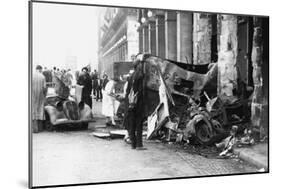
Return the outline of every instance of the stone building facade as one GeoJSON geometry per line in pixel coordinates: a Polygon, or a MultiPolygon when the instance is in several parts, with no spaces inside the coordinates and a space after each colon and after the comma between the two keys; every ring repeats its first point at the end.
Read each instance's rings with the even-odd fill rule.
{"type": "Polygon", "coordinates": [[[268,55],[269,37],[269,17],[244,16],[221,14],[196,13],[181,11],[138,9],[138,21],[141,25],[138,27],[139,37],[139,51],[142,53],[149,53],[164,58],[185,63],[194,64],[204,64],[214,62],[218,64],[218,83],[217,94],[229,97],[238,96],[243,89],[253,91],[252,96],[251,114],[253,127],[257,127],[260,131],[261,135],[267,135],[268,127],[268,86],[269,59],[268,55]]]}
{"type": "Polygon", "coordinates": [[[100,26],[99,35],[99,58],[98,69],[100,73],[105,72],[111,77],[113,77],[113,63],[118,62],[131,61],[131,56],[136,55],[139,51],[139,45],[137,27],[138,27],[137,16],[137,9],[115,8],[106,8],[105,12],[100,16],[99,21],[99,28],[100,26]]]}

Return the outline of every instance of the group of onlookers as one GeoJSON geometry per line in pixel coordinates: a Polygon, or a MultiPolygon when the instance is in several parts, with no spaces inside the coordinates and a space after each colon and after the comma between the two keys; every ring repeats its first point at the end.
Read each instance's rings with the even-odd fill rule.
{"type": "Polygon", "coordinates": [[[32,128],[33,132],[37,133],[43,129],[43,121],[45,120],[44,105],[46,96],[48,91],[48,87],[54,87],[54,83],[58,80],[56,79],[59,78],[60,82],[64,84],[68,90],[67,90],[65,94],[65,90],[59,91],[61,90],[59,90],[55,92],[60,93],[61,97],[63,97],[67,98],[72,84],[73,77],[70,69],[66,70],[62,69],[61,71],[59,68],[54,67],[50,70],[45,67],[44,71],[42,66],[41,65],[37,65],[33,73],[32,82],[32,102],[31,100],[32,106],[32,128]]]}
{"type": "MultiPolygon", "coordinates": [[[[145,96],[144,95],[143,81],[144,77],[143,68],[143,64],[139,61],[134,61],[134,71],[130,73],[125,84],[123,98],[125,106],[125,109],[123,125],[128,131],[128,135],[126,141],[130,143],[133,149],[143,149],[142,134],[143,123],[145,118],[144,101],[145,96]]],[[[114,117],[115,117],[119,103],[116,99],[115,86],[119,78],[110,78],[104,73],[101,78],[99,74],[96,70],[91,74],[88,67],[83,67],[81,71],[75,73],[77,85],[83,86],[82,90],[81,101],[85,102],[92,110],[92,99],[94,98],[98,101],[102,101],[102,114],[108,118],[107,124],[116,125],[114,117]]],[[[54,75],[61,74],[66,75],[71,73],[71,70],[60,70],[55,67],[49,73],[46,68],[43,75],[42,66],[38,65],[33,75],[32,86],[32,109],[33,131],[36,132],[42,128],[42,122],[45,118],[44,113],[44,103],[47,92],[46,82],[52,82],[54,75]]],[[[71,89],[72,82],[68,84],[71,89]]],[[[73,77],[71,74],[71,81],[72,81],[73,77]]]]}

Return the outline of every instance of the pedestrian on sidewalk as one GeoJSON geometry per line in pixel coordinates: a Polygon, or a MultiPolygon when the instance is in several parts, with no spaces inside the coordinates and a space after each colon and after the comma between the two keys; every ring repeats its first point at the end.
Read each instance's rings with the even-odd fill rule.
{"type": "Polygon", "coordinates": [[[101,102],[103,97],[102,94],[102,80],[98,74],[97,76],[97,87],[96,92],[97,96],[96,97],[96,101],[100,100],[101,102]]]}
{"type": "Polygon", "coordinates": [[[95,97],[96,99],[97,97],[97,89],[98,85],[97,82],[98,78],[98,74],[96,70],[94,70],[94,71],[91,75],[92,82],[93,86],[92,88],[93,90],[93,94],[95,97]]]}
{"type": "Polygon", "coordinates": [[[107,123],[114,126],[116,125],[114,118],[114,117],[117,107],[115,107],[115,89],[116,79],[110,79],[105,86],[103,94],[102,110],[102,114],[106,116],[108,120],[107,123]]]}
{"type": "Polygon", "coordinates": [[[43,120],[45,120],[44,109],[44,104],[47,91],[46,85],[46,81],[44,76],[42,73],[42,66],[38,65],[37,64],[35,72],[33,73],[32,84],[32,127],[33,125],[32,131],[35,133],[37,133],[43,130],[43,120]]]}

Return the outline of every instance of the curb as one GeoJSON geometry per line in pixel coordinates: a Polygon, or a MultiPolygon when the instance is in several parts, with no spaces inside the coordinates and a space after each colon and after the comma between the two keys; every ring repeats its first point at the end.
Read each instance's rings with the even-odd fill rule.
{"type": "Polygon", "coordinates": [[[233,152],[234,154],[238,155],[239,158],[261,169],[261,168],[265,168],[263,169],[268,170],[268,161],[267,156],[262,155],[257,153],[255,153],[251,150],[247,149],[242,149],[242,148],[240,149],[234,149],[233,152]]]}

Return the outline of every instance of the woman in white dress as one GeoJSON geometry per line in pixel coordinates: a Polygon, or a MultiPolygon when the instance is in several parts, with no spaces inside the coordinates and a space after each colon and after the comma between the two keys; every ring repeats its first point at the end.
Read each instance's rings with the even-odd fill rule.
{"type": "Polygon", "coordinates": [[[116,105],[114,95],[115,91],[114,87],[115,88],[116,81],[112,80],[109,80],[105,87],[105,88],[103,92],[102,110],[102,114],[109,118],[108,123],[111,119],[111,124],[114,125],[116,125],[114,118],[115,112],[116,107],[114,106],[116,105]]]}

